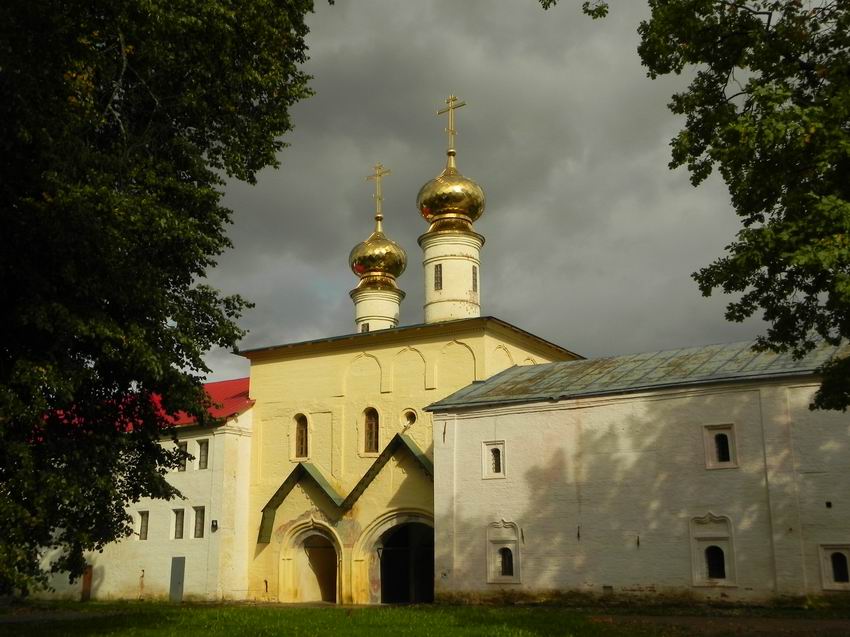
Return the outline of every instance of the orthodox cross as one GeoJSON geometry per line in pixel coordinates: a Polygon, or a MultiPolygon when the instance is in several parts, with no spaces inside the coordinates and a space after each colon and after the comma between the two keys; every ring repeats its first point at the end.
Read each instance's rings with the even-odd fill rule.
{"type": "Polygon", "coordinates": [[[383,199],[381,182],[383,177],[391,174],[390,170],[385,168],[380,162],[375,164],[375,172],[371,175],[366,177],[367,182],[370,180],[375,181],[376,191],[373,197],[376,202],[376,221],[380,222],[383,218],[382,207],[382,203],[383,199]]]}
{"type": "Polygon", "coordinates": [[[466,103],[462,101],[458,101],[459,98],[451,94],[445,101],[447,105],[447,107],[438,111],[437,115],[448,113],[448,125],[445,130],[448,134],[448,143],[450,151],[454,151],[455,145],[455,136],[457,131],[455,129],[455,110],[466,105],[466,103]]]}

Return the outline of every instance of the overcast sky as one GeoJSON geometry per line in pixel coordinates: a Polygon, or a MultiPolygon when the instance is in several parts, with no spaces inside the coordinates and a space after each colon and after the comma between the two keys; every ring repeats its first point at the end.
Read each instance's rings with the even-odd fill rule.
{"type": "MultiPolygon", "coordinates": [[[[648,79],[636,53],[638,23],[648,12],[645,1],[613,2],[610,17],[595,22],[581,14],[579,0],[565,0],[547,12],[534,0],[339,1],[331,7],[319,0],[309,21],[310,72],[315,95],[292,109],[294,126],[278,170],[263,170],[255,187],[230,181],[224,202],[235,211],[230,232],[234,245],[210,275],[211,283],[227,293],[239,293],[257,304],[240,322],[248,331],[242,349],[354,332],[354,308],[347,292],[357,283],[346,262],[351,248],[373,230],[373,184],[364,180],[378,160],[393,171],[384,181],[385,232],[408,251],[409,263],[398,284],[408,294],[401,307],[401,325],[423,322],[423,275],[417,237],[427,229],[414,204],[419,187],[441,171],[445,162],[445,121],[435,113],[452,92],[468,103],[457,114],[459,170],[483,186],[488,204],[475,229],[486,237],[481,266],[482,315],[493,315],[589,357],[747,339],[758,333],[760,323],[730,324],[722,318],[726,298],[702,298],[690,274],[720,255],[739,227],[719,177],[694,188],[685,169],[669,170],[669,142],[683,122],[665,108],[673,92],[684,86],[683,78],[648,79]]],[[[247,360],[219,350],[208,355],[212,381],[248,374],[247,360]]]]}

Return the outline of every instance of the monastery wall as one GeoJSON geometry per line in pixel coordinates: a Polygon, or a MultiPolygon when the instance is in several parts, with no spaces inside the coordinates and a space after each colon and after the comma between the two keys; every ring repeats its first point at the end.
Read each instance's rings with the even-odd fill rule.
{"type": "Polygon", "coordinates": [[[816,385],[765,383],[715,386],[507,407],[435,416],[435,550],[437,594],[490,594],[504,590],[532,593],[551,589],[599,592],[690,592],[703,598],[752,598],[813,593],[847,585],[831,583],[830,552],[850,548],[850,472],[847,468],[850,428],[846,415],[807,410],[816,385]],[[727,436],[729,459],[718,458],[716,435],[727,436]],[[708,566],[706,550],[721,549],[721,566],[708,566]],[[499,449],[501,466],[494,472],[492,450],[499,449]],[[510,551],[511,567],[505,570],[503,549],[510,551]]]}

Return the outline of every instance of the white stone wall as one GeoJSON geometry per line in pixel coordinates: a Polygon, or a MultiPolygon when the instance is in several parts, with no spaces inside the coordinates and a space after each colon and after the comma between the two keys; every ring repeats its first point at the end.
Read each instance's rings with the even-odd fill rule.
{"type": "MultiPolygon", "coordinates": [[[[103,552],[86,556],[93,569],[91,595],[93,599],[148,599],[167,598],[169,593],[172,557],[185,556],[184,599],[244,599],[247,587],[251,412],[249,411],[217,428],[182,427],[178,431],[179,439],[188,443],[188,450],[196,459],[187,463],[186,471],[171,471],[168,476],[169,482],[179,489],[185,499],[167,501],[144,499],[127,508],[134,520],[136,533],[131,537],[107,546],[103,552]],[[205,507],[204,538],[194,538],[195,507],[205,507]],[[198,443],[201,439],[210,441],[207,469],[198,469],[198,443]],[[183,539],[174,539],[174,509],[184,509],[183,539]],[[149,511],[148,539],[139,539],[140,511],[149,511]],[[217,531],[212,531],[213,519],[217,524],[217,531]]],[[[40,595],[78,599],[82,589],[81,579],[70,585],[65,574],[59,574],[51,578],[55,593],[40,595]]]]}
{"type": "Polygon", "coordinates": [[[850,545],[850,418],[843,414],[808,411],[808,402],[817,386],[766,383],[718,386],[487,409],[457,414],[435,414],[435,461],[436,585],[438,594],[462,592],[492,593],[503,589],[530,592],[550,589],[649,593],[690,591],[705,597],[753,598],[823,592],[824,546],[850,545]],[[488,539],[488,527],[503,529],[516,524],[519,534],[514,578],[488,578],[488,550],[492,561],[497,544],[488,539]],[[706,580],[704,550],[707,545],[723,546],[727,559],[725,580],[706,580]],[[731,433],[733,460],[712,469],[714,432],[731,433]],[[487,476],[487,445],[504,445],[503,476],[487,476]]]}

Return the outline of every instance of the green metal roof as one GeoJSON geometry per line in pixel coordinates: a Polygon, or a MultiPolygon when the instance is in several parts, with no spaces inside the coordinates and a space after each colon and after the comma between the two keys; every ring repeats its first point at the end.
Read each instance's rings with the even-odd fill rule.
{"type": "Polygon", "coordinates": [[[818,368],[834,356],[844,357],[850,354],[850,344],[832,346],[823,342],[801,359],[795,361],[790,353],[753,352],[754,341],[741,342],[584,360],[555,362],[546,364],[512,367],[486,381],[474,383],[429,406],[427,410],[437,412],[490,405],[558,400],[571,398],[651,390],[659,388],[812,374],[818,368]]]}
{"type": "Polygon", "coordinates": [[[336,513],[340,515],[352,507],[387,462],[398,449],[403,448],[413,455],[428,475],[433,477],[433,464],[411,438],[404,434],[396,434],[390,441],[348,495],[345,499],[339,494],[316,466],[308,462],[299,462],[263,508],[257,543],[270,543],[277,510],[297,483],[303,479],[311,479],[328,497],[336,507],[336,513]]]}

